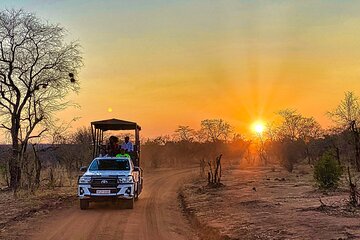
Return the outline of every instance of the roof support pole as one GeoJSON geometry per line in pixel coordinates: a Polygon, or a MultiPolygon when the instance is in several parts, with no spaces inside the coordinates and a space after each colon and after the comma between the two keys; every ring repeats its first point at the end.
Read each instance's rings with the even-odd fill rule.
{"type": "Polygon", "coordinates": [[[91,125],[92,138],[93,142],[93,158],[95,158],[96,144],[96,133],[95,128],[92,123],[91,125]]]}

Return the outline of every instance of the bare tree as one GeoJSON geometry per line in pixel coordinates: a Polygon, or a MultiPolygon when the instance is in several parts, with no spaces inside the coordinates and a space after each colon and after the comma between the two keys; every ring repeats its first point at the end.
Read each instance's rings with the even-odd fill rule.
{"type": "Polygon", "coordinates": [[[306,157],[308,158],[308,163],[311,164],[312,160],[312,155],[311,155],[309,146],[311,141],[317,139],[323,135],[323,131],[320,124],[312,117],[306,118],[308,117],[302,117],[302,118],[299,125],[299,139],[300,139],[304,142],[305,148],[306,157]]]}
{"type": "Polygon", "coordinates": [[[265,134],[265,138],[272,142],[278,140],[277,138],[278,138],[280,134],[279,133],[279,128],[278,124],[274,121],[267,123],[265,129],[267,130],[263,133],[265,134]]]}
{"type": "Polygon", "coordinates": [[[302,115],[298,114],[296,110],[289,109],[285,109],[278,112],[278,116],[279,114],[282,118],[282,121],[277,132],[279,134],[279,138],[282,139],[298,140],[300,134],[299,127],[300,124],[302,120],[302,115]]]}
{"type": "Polygon", "coordinates": [[[357,171],[360,171],[360,131],[358,126],[360,118],[360,105],[358,99],[353,92],[346,92],[344,98],[337,107],[336,109],[328,113],[332,120],[340,127],[345,131],[351,131],[353,138],[353,144],[355,148],[355,163],[357,171]]]}
{"type": "Polygon", "coordinates": [[[232,128],[230,124],[221,119],[207,119],[202,121],[201,122],[201,130],[206,137],[208,141],[216,142],[217,141],[222,140],[226,141],[229,137],[232,132],[233,132],[232,128]]]}
{"type": "Polygon", "coordinates": [[[78,84],[75,78],[82,63],[79,45],[75,42],[65,43],[65,28],[41,20],[33,14],[18,10],[5,10],[0,13],[0,112],[2,121],[0,127],[10,132],[12,143],[12,156],[9,160],[10,182],[10,187],[15,190],[18,186],[21,178],[21,162],[29,140],[38,137],[47,130],[46,123],[51,121],[54,112],[64,109],[69,103],[63,100],[69,92],[78,90],[78,84]]]}
{"type": "Polygon", "coordinates": [[[206,141],[207,139],[206,133],[202,130],[204,129],[198,129],[200,130],[195,130],[194,135],[194,140],[197,142],[202,143],[206,141]]]}
{"type": "Polygon", "coordinates": [[[328,114],[334,122],[338,125],[343,127],[343,129],[347,129],[351,124],[353,122],[359,122],[360,118],[360,106],[358,97],[352,92],[346,92],[344,97],[341,101],[339,105],[332,111],[327,113],[328,114]]]}
{"type": "Polygon", "coordinates": [[[305,117],[303,116],[295,110],[290,109],[286,109],[278,112],[281,117],[281,122],[277,128],[272,128],[271,138],[276,139],[281,143],[282,149],[282,161],[284,165],[288,170],[292,171],[293,165],[296,161],[295,157],[302,157],[302,154],[299,153],[303,151],[308,159],[308,163],[310,164],[312,159],[309,146],[311,141],[319,138],[323,133],[322,129],[319,123],[312,117],[305,117]]]}
{"type": "Polygon", "coordinates": [[[89,159],[92,159],[92,139],[91,128],[89,127],[78,128],[73,134],[70,135],[70,143],[76,146],[77,146],[77,148],[76,157],[74,157],[75,167],[76,171],[78,169],[86,163],[87,164],[89,159]]]}
{"type": "Polygon", "coordinates": [[[180,141],[185,141],[190,142],[194,141],[195,130],[187,126],[180,125],[175,131],[175,138],[179,140],[180,141]]]}
{"type": "Polygon", "coordinates": [[[218,186],[222,183],[220,183],[222,175],[222,171],[221,162],[222,154],[221,154],[214,159],[216,160],[210,161],[212,160],[208,161],[209,168],[208,175],[208,184],[214,186],[218,186]]]}

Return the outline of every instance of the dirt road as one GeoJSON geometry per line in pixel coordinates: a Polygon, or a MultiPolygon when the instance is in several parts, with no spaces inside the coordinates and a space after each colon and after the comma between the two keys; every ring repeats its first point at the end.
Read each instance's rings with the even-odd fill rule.
{"type": "Polygon", "coordinates": [[[148,239],[153,240],[170,239],[174,240],[181,239],[197,239],[180,211],[177,199],[177,190],[186,178],[190,177],[194,170],[160,170],[145,173],[144,178],[145,185],[143,193],[135,204],[134,209],[122,209],[109,203],[94,203],[89,210],[81,211],[77,205],[65,210],[60,210],[50,213],[51,216],[43,220],[38,226],[34,226],[33,232],[29,233],[32,239],[47,239],[51,240],[60,239],[74,239],[78,240],[82,239],[86,240],[91,239],[129,239],[133,240],[138,239],[148,239]]]}

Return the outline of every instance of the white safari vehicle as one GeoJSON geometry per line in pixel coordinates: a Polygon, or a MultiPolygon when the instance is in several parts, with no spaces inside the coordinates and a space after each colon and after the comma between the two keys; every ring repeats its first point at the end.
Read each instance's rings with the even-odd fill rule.
{"type": "Polygon", "coordinates": [[[86,171],[79,179],[78,184],[78,195],[80,199],[80,207],[83,211],[88,208],[91,201],[110,201],[117,202],[118,200],[128,208],[133,208],[134,204],[134,200],[136,200],[141,192],[142,186],[142,179],[141,172],[138,168],[134,166],[131,159],[126,157],[98,157],[92,161],[88,168],[82,167],[81,170],[86,171]]]}
{"type": "Polygon", "coordinates": [[[80,170],[86,173],[79,177],[78,184],[78,194],[80,201],[80,208],[84,210],[88,208],[90,202],[99,201],[111,201],[116,202],[119,200],[129,208],[133,208],[134,202],[139,196],[142,190],[143,184],[143,173],[140,164],[140,140],[139,133],[141,128],[137,123],[118,119],[108,119],[99,121],[91,122],[91,126],[93,143],[93,160],[88,167],[82,167],[80,170]],[[134,131],[135,141],[133,145],[133,151],[128,153],[131,158],[123,157],[96,157],[100,155],[100,148],[104,146],[104,131],[116,131],[118,130],[134,131]]]}

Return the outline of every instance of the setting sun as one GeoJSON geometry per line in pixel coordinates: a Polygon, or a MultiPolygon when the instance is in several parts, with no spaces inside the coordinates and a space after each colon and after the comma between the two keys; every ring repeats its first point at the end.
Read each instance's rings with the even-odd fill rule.
{"type": "Polygon", "coordinates": [[[265,125],[262,121],[258,121],[258,122],[253,123],[252,128],[253,131],[258,134],[262,134],[263,133],[265,129],[265,125]]]}

